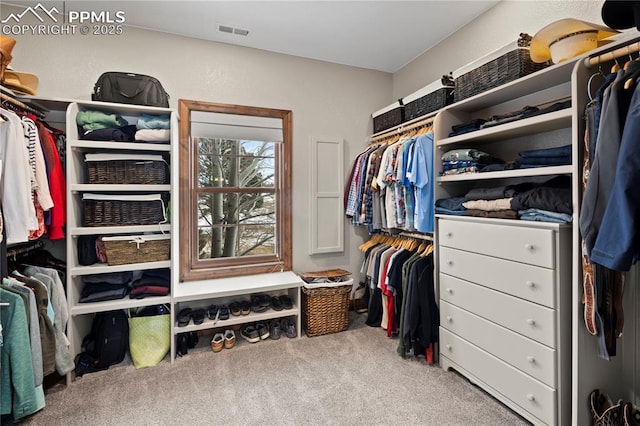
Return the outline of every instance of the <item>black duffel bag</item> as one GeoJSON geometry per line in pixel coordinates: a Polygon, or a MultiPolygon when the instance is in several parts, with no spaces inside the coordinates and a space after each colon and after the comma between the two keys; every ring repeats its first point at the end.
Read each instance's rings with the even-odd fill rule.
{"type": "Polygon", "coordinates": [[[164,89],[160,82],[155,78],[150,76],[139,74],[120,72],[105,72],[100,76],[95,84],[91,100],[98,101],[120,103],[160,107],[169,107],[169,96],[164,89]]]}

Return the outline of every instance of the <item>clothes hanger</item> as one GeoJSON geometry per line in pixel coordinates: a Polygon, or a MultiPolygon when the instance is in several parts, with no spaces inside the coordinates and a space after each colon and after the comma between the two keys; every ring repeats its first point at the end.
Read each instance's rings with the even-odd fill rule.
{"type": "Polygon", "coordinates": [[[611,73],[617,73],[621,68],[617,58],[614,58],[614,64],[611,69],[611,73]]]}
{"type": "Polygon", "coordinates": [[[594,96],[592,94],[592,84],[595,77],[599,76],[603,78],[604,79],[605,77],[602,71],[601,62],[598,66],[598,68],[597,72],[591,75],[588,81],[587,86],[587,91],[589,99],[590,102],[594,100],[594,96]]]}
{"type": "MultiPolygon", "coordinates": [[[[637,77],[640,76],[640,69],[626,79],[623,88],[629,90],[634,84],[637,77]]],[[[638,63],[640,60],[640,54],[633,63],[638,63]]],[[[638,51],[640,51],[640,42],[638,42],[638,51]]]]}

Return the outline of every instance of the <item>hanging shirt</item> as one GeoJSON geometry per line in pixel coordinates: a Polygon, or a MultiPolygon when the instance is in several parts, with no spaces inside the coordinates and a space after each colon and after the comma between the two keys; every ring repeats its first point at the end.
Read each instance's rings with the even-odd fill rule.
{"type": "Polygon", "coordinates": [[[433,132],[429,131],[415,140],[411,171],[408,175],[409,181],[414,184],[416,189],[415,200],[414,224],[417,231],[425,233],[433,233],[434,229],[434,192],[433,153],[434,145],[433,132]]]}
{"type": "Polygon", "coordinates": [[[35,208],[31,198],[32,169],[29,162],[29,154],[21,120],[15,113],[0,108],[0,114],[7,119],[0,123],[0,159],[2,163],[2,171],[0,177],[0,200],[3,206],[4,226],[6,228],[7,244],[13,244],[28,241],[29,231],[38,229],[35,208]]]}

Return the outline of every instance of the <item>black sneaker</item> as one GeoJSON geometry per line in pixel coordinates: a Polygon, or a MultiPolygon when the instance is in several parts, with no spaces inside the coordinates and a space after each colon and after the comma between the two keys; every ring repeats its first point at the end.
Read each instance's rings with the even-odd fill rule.
{"type": "Polygon", "coordinates": [[[271,308],[276,311],[281,311],[283,308],[279,298],[275,296],[273,296],[272,298],[271,296],[270,304],[271,308]]]}
{"type": "Polygon", "coordinates": [[[261,340],[267,339],[270,335],[269,329],[266,324],[262,323],[257,323],[256,322],[255,327],[258,332],[261,340]]]}
{"type": "Polygon", "coordinates": [[[272,320],[270,323],[270,335],[271,339],[278,340],[281,336],[282,332],[279,320],[272,320]]]}
{"type": "Polygon", "coordinates": [[[188,339],[186,333],[179,333],[177,337],[177,355],[179,356],[183,356],[187,354],[188,352],[188,339]]]}
{"type": "Polygon", "coordinates": [[[246,340],[251,343],[255,343],[260,341],[260,335],[258,331],[255,326],[251,325],[245,325],[241,330],[241,336],[246,340]]]}

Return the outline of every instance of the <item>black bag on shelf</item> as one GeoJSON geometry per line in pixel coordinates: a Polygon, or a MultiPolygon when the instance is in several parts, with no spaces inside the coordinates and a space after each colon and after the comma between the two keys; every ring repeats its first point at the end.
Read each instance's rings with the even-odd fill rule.
{"type": "Polygon", "coordinates": [[[93,366],[98,368],[107,367],[122,362],[127,351],[129,339],[129,329],[128,318],[126,314],[123,310],[113,310],[115,311],[100,312],[95,314],[92,323],[91,332],[83,339],[82,346],[82,350],[94,356],[96,361],[93,366]]]}
{"type": "Polygon", "coordinates": [[[78,237],[77,242],[77,247],[78,263],[83,266],[92,265],[95,263],[99,262],[96,250],[96,241],[98,237],[94,235],[84,235],[78,237]]]}
{"type": "Polygon", "coordinates": [[[149,76],[140,74],[121,72],[104,72],[98,79],[94,86],[94,91],[92,95],[92,100],[97,101],[120,103],[169,108],[169,96],[164,89],[162,85],[156,78],[149,76]]]}

